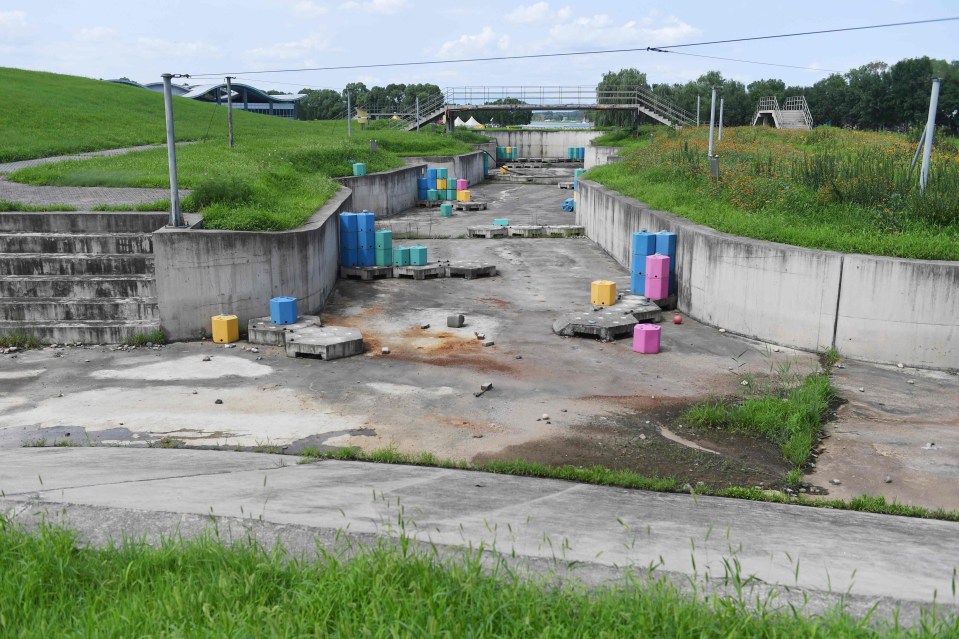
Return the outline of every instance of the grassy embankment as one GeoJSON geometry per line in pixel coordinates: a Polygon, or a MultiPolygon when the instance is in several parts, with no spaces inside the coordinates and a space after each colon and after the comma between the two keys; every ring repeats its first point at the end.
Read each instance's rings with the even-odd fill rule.
{"type": "MultiPolygon", "coordinates": [[[[416,133],[380,129],[365,131],[355,126],[352,138],[347,138],[346,122],[304,122],[235,111],[236,148],[226,146],[227,109],[184,99],[175,99],[177,139],[200,141],[178,149],[178,173],[181,187],[195,191],[183,204],[186,210],[202,212],[206,227],[248,230],[283,230],[300,225],[339,188],[332,178],[351,174],[353,162],[367,162],[369,173],[403,166],[403,156],[462,154],[473,149],[467,143],[432,128],[416,133]],[[378,152],[371,153],[369,139],[377,139],[378,152]]],[[[2,161],[162,142],[165,134],[161,94],[131,87],[67,76],[1,69],[0,81],[17,87],[18,110],[16,124],[8,115],[0,120],[0,135],[5,141],[2,161]]],[[[17,171],[9,179],[35,185],[134,187],[169,188],[165,149],[156,149],[124,155],[50,164],[17,171]]]]}
{"type": "Polygon", "coordinates": [[[953,139],[943,139],[934,154],[930,185],[925,196],[918,193],[917,174],[908,171],[916,145],[906,135],[860,132],[821,127],[811,131],[782,131],[758,127],[726,128],[714,151],[720,156],[720,183],[710,181],[706,155],[708,136],[705,127],[681,131],[659,130],[650,145],[648,131],[642,132],[634,142],[620,134],[609,135],[606,143],[624,147],[622,162],[592,169],[587,177],[648,204],[722,231],[742,236],[819,249],[920,259],[959,260],[959,154],[953,139]]]}
{"type": "Polygon", "coordinates": [[[227,544],[213,535],[190,541],[167,540],[154,547],[136,542],[101,549],[84,546],[74,533],[46,526],[30,534],[0,518],[0,635],[24,638],[62,636],[108,637],[133,636],[249,637],[253,636],[432,637],[785,637],[914,638],[953,637],[959,632],[959,620],[942,614],[928,613],[912,628],[901,629],[895,622],[853,618],[838,607],[820,616],[767,599],[753,600],[748,593],[750,581],[731,560],[726,578],[729,596],[682,590],[665,579],[647,581],[645,567],[618,585],[590,589],[569,581],[559,588],[551,577],[523,578],[503,560],[479,549],[442,557],[438,551],[420,551],[407,536],[366,548],[354,548],[352,557],[324,551],[315,562],[296,557],[279,547],[269,550],[248,539],[227,544]]]}

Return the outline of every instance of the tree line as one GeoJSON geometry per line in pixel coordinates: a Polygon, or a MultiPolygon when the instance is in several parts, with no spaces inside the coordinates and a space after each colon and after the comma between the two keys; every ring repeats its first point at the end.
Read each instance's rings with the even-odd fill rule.
{"type": "MultiPolygon", "coordinates": [[[[701,122],[708,123],[712,87],[717,87],[717,99],[724,98],[724,124],[734,126],[751,124],[757,102],[762,97],[775,96],[781,105],[787,97],[804,95],[816,124],[875,130],[904,130],[923,127],[927,118],[932,78],[942,78],[936,124],[955,135],[959,130],[959,61],[947,61],[924,57],[900,60],[891,66],[883,62],[873,62],[841,74],[832,74],[810,86],[788,86],[780,79],[761,79],[745,85],[735,80],[723,78],[719,71],[711,71],[690,82],[649,85],[646,74],[634,68],[604,74],[597,88],[600,92],[644,87],[695,115],[697,96],[701,97],[701,122]]],[[[600,126],[632,126],[632,114],[620,112],[594,112],[590,117],[600,126]]]]}

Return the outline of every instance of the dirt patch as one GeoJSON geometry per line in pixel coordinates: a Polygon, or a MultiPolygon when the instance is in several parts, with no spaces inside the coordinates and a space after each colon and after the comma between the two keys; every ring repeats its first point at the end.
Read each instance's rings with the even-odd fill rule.
{"type": "Polygon", "coordinates": [[[504,300],[498,298],[490,297],[479,298],[479,301],[484,302],[488,304],[493,305],[501,309],[505,309],[510,307],[512,305],[510,303],[504,300]]]}
{"type": "MultiPolygon", "coordinates": [[[[681,425],[680,415],[691,403],[670,401],[641,412],[631,411],[618,415],[591,418],[588,422],[572,427],[568,436],[543,439],[507,447],[496,453],[479,455],[473,461],[480,464],[487,461],[520,459],[554,466],[569,465],[585,467],[597,465],[616,470],[629,470],[646,476],[675,478],[680,484],[703,482],[712,487],[750,486],[781,487],[786,473],[790,468],[775,445],[767,441],[727,431],[695,432],[681,425]],[[706,452],[669,439],[662,434],[659,426],[665,426],[681,437],[715,452],[706,452]]],[[[622,398],[625,403],[635,401],[645,403],[645,398],[622,398]]]]}

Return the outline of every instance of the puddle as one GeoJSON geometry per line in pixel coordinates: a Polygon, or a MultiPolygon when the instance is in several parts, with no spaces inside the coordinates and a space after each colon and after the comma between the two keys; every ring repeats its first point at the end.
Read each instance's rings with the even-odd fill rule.
{"type": "Polygon", "coordinates": [[[107,369],[95,371],[89,374],[96,379],[112,379],[158,381],[204,380],[234,377],[252,378],[267,375],[273,372],[273,368],[238,356],[212,354],[209,361],[203,361],[204,355],[198,354],[177,359],[121,369],[107,369]]]}

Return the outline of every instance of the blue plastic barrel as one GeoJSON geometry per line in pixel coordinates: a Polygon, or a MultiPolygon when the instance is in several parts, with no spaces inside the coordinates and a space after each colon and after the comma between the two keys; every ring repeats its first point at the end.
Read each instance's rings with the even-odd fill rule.
{"type": "Polygon", "coordinates": [[[270,306],[271,322],[274,324],[292,324],[296,322],[298,317],[297,302],[297,298],[290,296],[283,296],[270,299],[270,306]]]}

